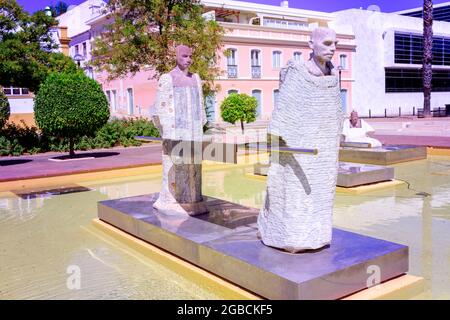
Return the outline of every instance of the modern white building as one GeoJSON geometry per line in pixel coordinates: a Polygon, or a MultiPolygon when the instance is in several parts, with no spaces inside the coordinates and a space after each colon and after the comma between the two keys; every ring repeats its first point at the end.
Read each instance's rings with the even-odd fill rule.
{"type": "MultiPolygon", "coordinates": [[[[417,113],[417,109],[423,107],[422,70],[423,46],[422,48],[423,24],[420,8],[396,13],[384,13],[376,11],[353,9],[335,12],[335,18],[331,26],[341,27],[346,25],[351,27],[355,35],[357,49],[355,53],[352,70],[354,79],[352,95],[353,108],[363,116],[369,116],[369,112],[374,116],[392,116],[399,115],[400,109],[402,115],[417,113]],[[414,14],[420,17],[410,17],[405,14],[414,14]]],[[[434,33],[433,60],[433,86],[431,98],[431,108],[445,107],[450,101],[450,21],[450,2],[435,7],[443,8],[435,11],[436,18],[444,21],[435,20],[433,26],[434,33]]]]}

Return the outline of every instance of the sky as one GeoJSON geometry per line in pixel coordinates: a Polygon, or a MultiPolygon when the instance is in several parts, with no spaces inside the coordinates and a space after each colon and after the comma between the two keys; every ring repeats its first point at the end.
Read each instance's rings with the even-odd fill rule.
{"type": "MultiPolygon", "coordinates": [[[[289,7],[295,8],[328,12],[332,12],[352,8],[360,8],[367,9],[369,6],[374,5],[378,6],[382,12],[391,12],[421,7],[423,4],[423,0],[338,0],[289,0],[289,7]]],[[[55,4],[58,0],[16,0],[20,5],[24,6],[25,10],[32,13],[34,11],[42,9],[51,4],[55,4]]],[[[245,0],[245,2],[249,2],[274,5],[280,5],[281,0],[245,0]]],[[[73,4],[78,5],[86,0],[62,0],[70,5],[73,4]]],[[[437,4],[450,1],[448,0],[434,0],[433,2],[437,4]]]]}

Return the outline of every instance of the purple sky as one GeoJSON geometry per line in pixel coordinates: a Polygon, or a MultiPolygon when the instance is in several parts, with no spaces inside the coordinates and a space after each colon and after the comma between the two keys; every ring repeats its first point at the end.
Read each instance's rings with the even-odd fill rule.
{"type": "MultiPolygon", "coordinates": [[[[327,12],[331,12],[351,8],[362,8],[366,9],[371,5],[376,5],[380,8],[382,12],[390,12],[414,8],[419,7],[423,5],[423,0],[341,0],[337,1],[323,0],[289,0],[289,7],[296,8],[314,10],[327,12]]],[[[25,7],[25,10],[32,12],[42,9],[46,6],[56,2],[59,0],[17,0],[19,4],[25,7]]],[[[262,3],[264,4],[279,5],[282,0],[244,0],[247,2],[262,3]]],[[[68,5],[81,3],[85,0],[64,0],[68,5]]],[[[434,4],[442,3],[450,0],[434,0],[434,4]]]]}

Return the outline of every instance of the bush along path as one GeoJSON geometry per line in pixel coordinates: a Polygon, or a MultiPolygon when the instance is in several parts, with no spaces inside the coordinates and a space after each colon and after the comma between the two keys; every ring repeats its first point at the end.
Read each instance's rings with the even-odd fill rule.
{"type": "MultiPolygon", "coordinates": [[[[109,121],[96,132],[94,136],[81,136],[74,139],[74,150],[87,150],[120,146],[126,147],[131,146],[138,146],[143,143],[134,139],[134,136],[143,136],[141,135],[159,137],[159,132],[152,122],[142,118],[137,119],[113,119],[109,121]]],[[[70,145],[69,138],[62,138],[53,136],[43,133],[36,127],[30,127],[23,123],[20,125],[9,123],[0,130],[0,156],[18,156],[24,154],[34,154],[51,151],[62,152],[68,152],[70,145]]]]}

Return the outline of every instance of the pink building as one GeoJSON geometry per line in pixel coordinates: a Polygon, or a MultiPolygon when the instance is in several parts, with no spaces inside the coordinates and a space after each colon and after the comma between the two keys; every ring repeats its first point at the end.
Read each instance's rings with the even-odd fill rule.
{"type": "MultiPolygon", "coordinates": [[[[261,5],[239,1],[217,0],[204,0],[205,17],[219,22],[226,30],[223,42],[223,50],[219,54],[218,62],[224,74],[218,78],[216,82],[222,89],[214,95],[206,98],[206,103],[212,120],[220,123],[220,104],[227,95],[233,92],[245,93],[255,96],[258,101],[258,120],[268,120],[274,107],[277,103],[279,72],[289,59],[307,60],[310,51],[308,43],[311,30],[318,26],[329,26],[333,20],[334,14],[289,8],[287,1],[282,1],[281,6],[261,5]],[[224,56],[224,50],[230,50],[231,54],[228,58],[224,56]]],[[[151,79],[152,72],[149,67],[132,76],[107,82],[107,74],[97,74],[86,70],[101,83],[110,102],[112,115],[117,117],[130,116],[148,116],[155,99],[156,81],[151,79]]],[[[68,24],[72,57],[83,50],[86,61],[89,59],[90,42],[100,33],[109,20],[97,9],[99,0],[89,0],[79,6],[84,6],[90,10],[78,10],[85,13],[82,29],[79,25],[75,28],[83,32],[76,34],[70,33],[71,27],[68,17],[60,16],[60,25],[68,24]]],[[[352,70],[352,60],[356,48],[354,34],[337,29],[339,41],[333,63],[341,69],[341,82],[343,107],[347,113],[351,110],[352,70]]]]}

